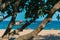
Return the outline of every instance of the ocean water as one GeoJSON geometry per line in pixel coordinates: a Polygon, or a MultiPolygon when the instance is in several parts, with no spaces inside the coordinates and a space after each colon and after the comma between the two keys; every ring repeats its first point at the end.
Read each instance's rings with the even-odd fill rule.
{"type": "MultiPolygon", "coordinates": [[[[51,29],[60,30],[60,21],[53,21],[49,22],[45,27],[44,30],[50,30],[51,29]]],[[[34,22],[30,25],[26,28],[32,29],[36,29],[39,25],[41,22],[42,21],[37,21],[35,22],[34,22]]],[[[6,29],[8,27],[9,21],[2,21],[4,22],[0,22],[0,29],[6,29]]],[[[12,27],[12,29],[16,29],[21,27],[23,25],[16,26],[16,25],[12,27]]]]}

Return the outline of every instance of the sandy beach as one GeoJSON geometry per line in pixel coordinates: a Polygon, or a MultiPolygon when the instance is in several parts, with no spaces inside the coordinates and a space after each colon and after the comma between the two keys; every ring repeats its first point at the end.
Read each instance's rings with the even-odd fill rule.
{"type": "MultiPolygon", "coordinates": [[[[47,39],[51,40],[55,40],[53,39],[58,40],[60,40],[60,30],[42,30],[38,35],[36,38],[32,38],[35,40],[40,40],[38,39],[44,40],[42,39],[49,40],[47,39]]],[[[28,29],[27,30],[23,30],[23,32],[19,32],[19,36],[20,36],[27,34],[33,31],[34,30],[28,29]]],[[[2,36],[5,31],[6,30],[0,30],[0,38],[2,36]]],[[[18,37],[18,36],[14,35],[17,37],[18,37]]]]}

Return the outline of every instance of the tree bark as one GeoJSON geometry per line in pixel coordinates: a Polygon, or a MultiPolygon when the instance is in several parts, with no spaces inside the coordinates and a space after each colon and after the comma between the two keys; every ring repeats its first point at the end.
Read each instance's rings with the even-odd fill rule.
{"type": "Polygon", "coordinates": [[[6,3],[1,4],[0,9],[1,10],[2,10],[8,6],[11,2],[9,1],[6,3]]]}
{"type": "Polygon", "coordinates": [[[32,19],[28,22],[23,25],[19,30],[19,31],[23,31],[23,29],[24,29],[37,19],[38,18],[34,18],[32,19]]]}
{"type": "Polygon", "coordinates": [[[55,11],[59,9],[60,7],[60,1],[56,4],[55,5],[51,10],[49,13],[49,14],[45,19],[45,21],[44,19],[40,25],[39,25],[37,29],[36,29],[32,32],[28,34],[21,36],[15,39],[16,40],[28,40],[33,37],[36,37],[40,31],[44,28],[47,23],[50,22],[55,11]]]}
{"type": "Polygon", "coordinates": [[[5,32],[2,36],[2,39],[5,35],[9,34],[9,33],[11,30],[13,25],[14,25],[17,14],[17,10],[18,11],[16,8],[18,7],[20,0],[16,1],[14,8],[14,12],[11,20],[5,32]]]}

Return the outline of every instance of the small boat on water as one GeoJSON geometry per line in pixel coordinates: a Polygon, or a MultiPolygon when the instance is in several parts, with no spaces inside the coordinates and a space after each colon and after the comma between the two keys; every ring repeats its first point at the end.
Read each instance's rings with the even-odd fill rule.
{"type": "Polygon", "coordinates": [[[20,25],[20,22],[15,22],[15,25],[20,25]]]}
{"type": "Polygon", "coordinates": [[[20,21],[16,21],[14,25],[19,25],[24,22],[21,20],[20,21]]]}

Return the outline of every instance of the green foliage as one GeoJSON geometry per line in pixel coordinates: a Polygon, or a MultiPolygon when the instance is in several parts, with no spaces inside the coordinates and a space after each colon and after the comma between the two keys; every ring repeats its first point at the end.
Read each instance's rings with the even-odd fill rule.
{"type": "MultiPolygon", "coordinates": [[[[44,14],[44,15],[49,12],[50,10],[59,0],[53,0],[53,1],[52,0],[47,0],[47,2],[45,4],[43,0],[30,0],[30,1],[29,0],[20,0],[19,6],[17,8],[18,11],[17,12],[21,12],[23,9],[26,9],[25,18],[38,18],[39,17],[39,15],[41,16],[42,15],[44,14]],[[26,4],[27,2],[28,1],[28,4],[26,4]],[[39,14],[38,11],[39,11],[39,14]],[[48,10],[46,11],[46,10],[48,10]],[[39,11],[40,10],[40,11],[39,11]]],[[[3,3],[7,3],[9,1],[9,2],[12,2],[6,7],[3,10],[0,11],[4,13],[6,10],[8,15],[12,15],[15,11],[14,11],[14,5],[15,5],[15,2],[19,0],[1,0],[0,2],[2,2],[0,3],[2,5],[3,3]],[[2,3],[2,4],[1,3],[2,3]]]]}

